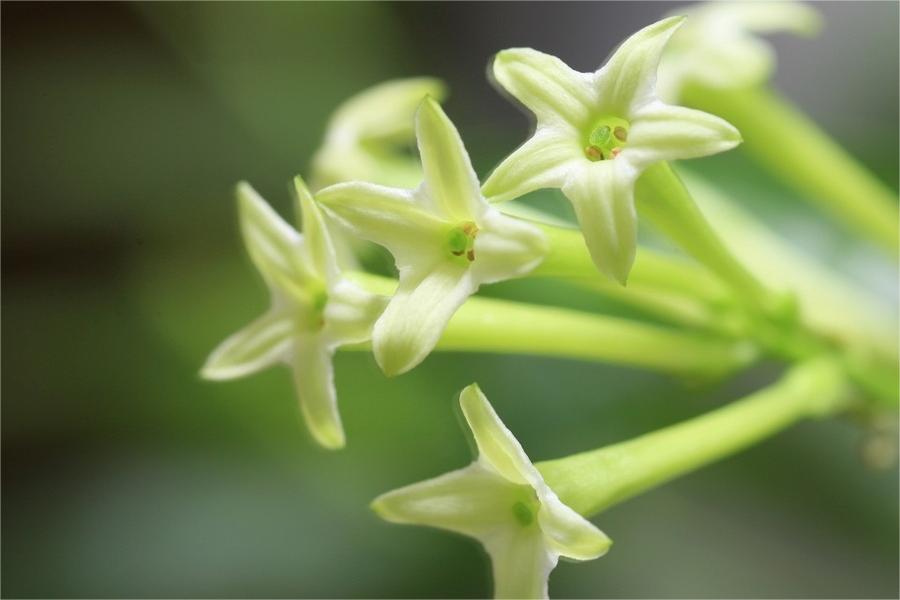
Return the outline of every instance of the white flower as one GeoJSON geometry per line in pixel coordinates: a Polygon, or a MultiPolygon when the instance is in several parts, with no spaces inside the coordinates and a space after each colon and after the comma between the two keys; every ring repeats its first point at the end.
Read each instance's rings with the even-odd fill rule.
{"type": "Polygon", "coordinates": [[[741,142],[739,132],[720,118],[699,111],[665,104],[656,98],[654,91],[657,64],[665,44],[683,19],[676,16],[648,26],[627,39],[602,68],[593,73],[577,73],[555,57],[527,48],[503,50],[495,58],[491,69],[496,82],[537,117],[534,135],[495,169],[482,188],[490,202],[506,201],[540,188],[560,188],[573,205],[589,251],[599,270],[624,284],[634,259],[637,227],[633,195],[635,182],[644,168],[661,161],[704,156],[729,149],[741,142]]]}
{"type": "Polygon", "coordinates": [[[765,82],[774,70],[775,56],[771,46],[755,34],[785,31],[801,35],[813,35],[821,28],[821,18],[813,7],[797,2],[782,1],[778,2],[711,2],[688,7],[678,11],[689,16],[686,24],[673,36],[664,53],[660,64],[658,89],[662,98],[677,100],[684,85],[695,84],[716,89],[740,89],[752,87],[765,82]]]}
{"type": "Polygon", "coordinates": [[[399,287],[373,331],[373,346],[376,360],[388,376],[405,372],[421,362],[433,348],[452,315],[479,286],[523,275],[539,264],[547,250],[546,239],[536,227],[500,213],[486,202],[458,132],[438,104],[428,97],[416,113],[416,132],[425,180],[415,191],[355,182],[333,185],[319,192],[315,198],[330,213],[361,237],[385,246],[394,256],[399,272],[399,287]]]}
{"type": "Polygon", "coordinates": [[[432,526],[473,537],[482,543],[491,558],[496,598],[546,598],[548,579],[560,556],[580,561],[598,558],[608,551],[612,541],[592,524],[562,502],[547,485],[514,436],[503,424],[477,385],[473,384],[462,391],[459,401],[478,448],[479,457],[469,466],[442,476],[385,493],[372,503],[372,508],[383,518],[391,522],[432,526]]]}
{"type": "Polygon", "coordinates": [[[206,379],[224,380],[244,376],[280,362],[288,363],[293,372],[301,410],[309,429],[318,443],[331,449],[343,447],[345,439],[338,411],[333,378],[332,355],[340,345],[368,341],[373,324],[384,308],[387,299],[364,291],[341,276],[336,264],[333,247],[321,216],[302,180],[298,177],[295,182],[304,231],[303,236],[282,220],[248,184],[240,183],[237,189],[242,233],[250,256],[271,292],[271,308],[266,314],[227,339],[213,351],[201,372],[206,379]]]}

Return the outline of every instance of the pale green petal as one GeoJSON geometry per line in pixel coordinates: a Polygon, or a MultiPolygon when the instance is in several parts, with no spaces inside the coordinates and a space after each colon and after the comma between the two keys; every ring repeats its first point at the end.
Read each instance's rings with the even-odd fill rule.
{"type": "Polygon", "coordinates": [[[723,18],[727,18],[746,30],[761,33],[767,33],[783,31],[809,35],[816,33],[821,28],[822,22],[821,16],[815,8],[807,3],[784,1],[776,2],[743,2],[717,3],[707,8],[714,8],[723,18]]]}
{"type": "Polygon", "coordinates": [[[538,527],[521,528],[506,528],[499,532],[497,536],[484,542],[485,547],[491,558],[495,598],[524,599],[540,599],[548,597],[548,582],[550,573],[557,564],[558,556],[547,547],[545,539],[538,527]]]}
{"type": "Polygon", "coordinates": [[[304,243],[303,247],[311,264],[322,278],[330,281],[339,275],[335,250],[327,228],[321,214],[303,180],[300,176],[295,176],[294,183],[296,196],[302,221],[304,243]]]}
{"type": "Polygon", "coordinates": [[[583,517],[559,500],[555,493],[545,487],[540,496],[541,506],[538,516],[538,521],[550,547],[559,555],[575,560],[591,560],[604,555],[609,549],[612,543],[606,535],[583,517]]]}
{"type": "Polygon", "coordinates": [[[481,539],[492,535],[499,529],[508,528],[512,525],[510,508],[516,501],[518,488],[495,473],[476,463],[438,477],[397,489],[379,496],[372,502],[371,507],[381,518],[394,523],[421,525],[444,529],[481,539]]]}
{"type": "Polygon", "coordinates": [[[293,376],[301,411],[310,432],[318,443],[327,449],[338,449],[344,446],[345,438],[338,409],[333,373],[332,352],[317,334],[297,336],[292,363],[293,376]]]}
{"type": "Polygon", "coordinates": [[[302,286],[318,279],[309,265],[304,264],[301,251],[302,237],[275,212],[253,189],[249,184],[242,182],[237,187],[241,228],[248,251],[254,263],[270,286],[283,289],[296,291],[295,296],[303,296],[302,286]]]}
{"type": "Polygon", "coordinates": [[[472,383],[461,392],[459,400],[463,413],[471,430],[479,451],[479,462],[494,470],[512,483],[536,486],[542,485],[543,481],[540,475],[527,456],[518,441],[502,422],[477,384],[472,383]]]}
{"type": "Polygon", "coordinates": [[[372,294],[346,280],[342,279],[328,290],[328,300],[324,312],[325,326],[324,333],[329,340],[336,345],[364,342],[371,338],[373,325],[385,308],[388,301],[388,297],[372,294]]]}
{"type": "Polygon", "coordinates": [[[536,267],[548,253],[549,247],[546,237],[538,228],[524,221],[504,215],[492,209],[485,212],[480,223],[481,228],[475,240],[475,260],[471,266],[474,279],[479,284],[496,282],[525,275],[536,267]]]}
{"type": "Polygon", "coordinates": [[[596,98],[590,84],[590,76],[573,70],[558,58],[529,48],[514,48],[501,51],[495,57],[492,64],[492,73],[495,81],[519,102],[534,113],[540,123],[566,124],[578,130],[587,124],[596,98]]]}
{"type": "Polygon", "coordinates": [[[336,110],[328,125],[329,131],[338,131],[345,135],[352,134],[362,140],[381,143],[390,143],[412,139],[414,130],[414,114],[421,101],[428,96],[440,100],[446,95],[445,85],[438,79],[426,77],[419,77],[386,81],[366,89],[347,100],[336,110]]]}
{"type": "Polygon", "coordinates": [[[374,327],[373,338],[373,348],[376,360],[385,374],[391,376],[403,373],[420,363],[433,349],[449,320],[456,311],[477,288],[473,283],[467,265],[462,261],[448,260],[418,272],[401,270],[398,289],[374,327]]]}
{"type": "Polygon", "coordinates": [[[608,112],[621,118],[629,118],[632,107],[638,105],[651,96],[656,77],[656,72],[662,51],[671,36],[683,21],[684,17],[669,17],[644,28],[631,36],[618,48],[596,76],[595,84],[601,104],[608,112]]]}
{"type": "Polygon", "coordinates": [[[535,190],[545,188],[560,188],[563,184],[571,162],[584,160],[583,150],[578,143],[577,134],[564,130],[548,127],[543,127],[538,129],[532,137],[497,166],[482,186],[483,195],[491,202],[500,202],[513,199],[535,190]]]}
{"type": "Polygon", "coordinates": [[[224,380],[240,377],[256,372],[285,359],[289,354],[294,327],[292,321],[281,311],[271,311],[226,339],[212,352],[201,371],[203,378],[214,380],[224,380]]]}
{"type": "Polygon", "coordinates": [[[563,188],[563,192],[572,203],[587,246],[595,265],[603,273],[624,285],[635,258],[637,235],[637,221],[633,195],[635,174],[624,161],[616,160],[586,163],[570,175],[569,180],[563,188]]]}
{"type": "Polygon", "coordinates": [[[706,156],[732,149],[741,142],[741,136],[737,129],[721,118],[701,111],[678,106],[673,106],[657,101],[642,107],[633,120],[629,134],[628,145],[616,160],[625,160],[640,169],[657,162],[706,156]]]}
{"type": "Polygon", "coordinates": [[[480,187],[467,152],[457,130],[437,102],[427,97],[422,103],[416,114],[416,129],[418,146],[423,167],[428,194],[438,211],[448,218],[457,221],[473,220],[480,215],[484,202],[481,196],[480,187]]]}
{"type": "Polygon", "coordinates": [[[400,270],[424,260],[435,260],[445,252],[441,242],[448,231],[448,224],[423,209],[413,198],[411,192],[364,183],[353,182],[339,184],[320,190],[315,199],[328,211],[353,231],[356,235],[384,246],[393,254],[400,270]]]}

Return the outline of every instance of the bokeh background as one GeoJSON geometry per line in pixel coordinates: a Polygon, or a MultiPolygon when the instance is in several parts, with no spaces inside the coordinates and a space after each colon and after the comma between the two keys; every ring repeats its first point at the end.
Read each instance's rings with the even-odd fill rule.
{"type": "MultiPolygon", "coordinates": [[[[2,591],[5,597],[477,597],[491,590],[487,560],[473,541],[433,530],[385,525],[366,506],[383,491],[460,467],[471,459],[452,407],[457,390],[476,379],[534,459],[546,459],[614,442],[707,410],[773,379],[779,366],[766,365],[716,385],[680,381],[639,370],[562,360],[436,353],[409,375],[387,381],[364,353],[337,355],[337,386],[349,441],[346,451],[331,454],[314,447],[299,421],[287,370],[276,369],[225,385],[201,382],[197,370],[214,345],[266,307],[266,293],[244,254],[237,230],[232,184],[246,178],[285,215],[290,209],[287,181],[306,171],[330,111],[346,97],[383,79],[416,75],[439,75],[452,90],[447,106],[483,175],[527,135],[528,120],[490,87],[484,76],[490,55],[507,46],[531,46],[556,54],[580,70],[592,70],[627,35],[676,7],[673,3],[444,3],[210,3],[96,4],[2,3],[2,250],[3,254],[2,591]]],[[[606,512],[594,521],[617,541],[608,557],[584,565],[561,564],[550,586],[555,597],[889,597],[898,596],[898,473],[868,469],[857,457],[862,431],[853,423],[839,420],[803,424],[755,448],[606,512]]],[[[781,59],[775,84],[896,190],[898,155],[898,3],[820,3],[827,27],[816,40],[775,37],[781,59]]],[[[896,304],[896,275],[890,263],[809,208],[738,151],[690,163],[804,248],[896,304]]],[[[620,313],[563,288],[509,282],[489,293],[620,313]]]]}

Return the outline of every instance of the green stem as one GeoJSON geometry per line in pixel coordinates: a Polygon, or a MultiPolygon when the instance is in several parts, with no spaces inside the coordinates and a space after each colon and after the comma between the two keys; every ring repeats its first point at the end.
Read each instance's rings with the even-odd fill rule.
{"type": "MultiPolygon", "coordinates": [[[[553,307],[535,305],[482,297],[471,297],[454,315],[437,344],[436,350],[499,353],[562,357],[643,367],[681,375],[718,377],[750,364],[757,356],[755,345],[744,341],[723,339],[713,335],[689,332],[618,318],[553,307]]],[[[389,294],[397,284],[394,280],[363,273],[352,273],[349,277],[373,292],[389,294]]]]}
{"type": "Polygon", "coordinates": [[[696,418],[633,439],[596,450],[536,464],[546,481],[564,503],[586,516],[595,514],[615,504],[753,445],[804,418],[827,416],[845,409],[850,405],[851,395],[840,364],[828,358],[820,358],[796,366],[778,382],[741,400],[696,418]]]}
{"type": "Polygon", "coordinates": [[[683,94],[687,104],[723,117],[737,127],[744,137],[743,147],[758,161],[801,192],[807,200],[817,204],[839,221],[845,222],[860,233],[886,248],[896,257],[900,244],[897,195],[861,165],[856,159],[798,110],[771,90],[762,87],[729,91],[689,86],[683,94]]]}
{"type": "Polygon", "coordinates": [[[733,287],[738,296],[757,312],[767,313],[775,307],[771,292],[731,253],[700,211],[689,192],[668,164],[664,162],[649,167],[637,181],[635,192],[638,211],[652,222],[654,226],[724,281],[733,287]]]}

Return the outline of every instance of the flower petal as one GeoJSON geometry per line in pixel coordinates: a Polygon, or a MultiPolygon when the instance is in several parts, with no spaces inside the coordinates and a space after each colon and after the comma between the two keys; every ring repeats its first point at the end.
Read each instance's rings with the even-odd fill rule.
{"type": "Polygon", "coordinates": [[[593,163],[586,163],[570,173],[569,179],[561,189],[573,205],[588,249],[595,264],[600,271],[624,285],[635,258],[637,235],[637,220],[633,197],[635,173],[623,160],[617,159],[593,163]]]}
{"type": "Polygon", "coordinates": [[[628,145],[620,155],[619,159],[625,160],[640,169],[660,161],[693,158],[719,153],[733,148],[742,141],[741,136],[737,129],[725,120],[705,112],[678,106],[671,106],[658,101],[654,101],[640,109],[632,122],[628,145]]]}
{"type": "Polygon", "coordinates": [[[558,562],[558,555],[547,547],[545,539],[538,527],[528,528],[507,528],[501,531],[494,537],[483,542],[491,558],[495,598],[526,599],[540,599],[548,597],[548,585],[549,575],[558,562]]]}
{"type": "Polygon", "coordinates": [[[522,220],[507,216],[492,208],[485,212],[479,224],[481,228],[474,242],[475,260],[471,266],[473,277],[478,284],[491,283],[525,275],[537,266],[548,253],[549,247],[546,237],[538,228],[522,220]]]}
{"type": "Polygon", "coordinates": [[[479,453],[479,462],[492,469],[511,482],[521,485],[525,484],[537,487],[544,485],[542,478],[525,453],[518,441],[502,422],[477,384],[473,383],[465,388],[460,395],[459,402],[466,420],[473,434],[479,453]]]}
{"type": "Polygon", "coordinates": [[[363,342],[371,338],[374,323],[383,312],[388,302],[388,298],[370,293],[346,280],[342,279],[328,290],[328,301],[325,308],[325,333],[331,343],[338,345],[363,342]]]}
{"type": "Polygon", "coordinates": [[[318,443],[327,449],[339,449],[345,445],[345,438],[337,405],[336,391],[334,385],[332,358],[333,351],[327,347],[318,334],[298,335],[295,341],[294,355],[292,364],[293,376],[301,411],[310,432],[318,443]]]}
{"type": "Polygon", "coordinates": [[[553,491],[545,486],[540,495],[541,508],[538,514],[538,521],[550,547],[561,556],[575,560],[591,560],[604,555],[613,543],[606,535],[578,513],[560,501],[553,491]]]}
{"type": "Polygon", "coordinates": [[[474,462],[468,467],[385,493],[374,500],[370,506],[381,518],[394,523],[422,525],[444,529],[481,539],[495,533],[497,529],[509,525],[512,517],[510,507],[516,502],[517,488],[495,473],[474,462]]]}
{"type": "Polygon", "coordinates": [[[821,28],[822,18],[818,11],[806,3],[785,1],[775,2],[740,2],[704,5],[701,10],[709,10],[714,8],[723,17],[749,31],[761,33],[766,33],[784,31],[809,35],[816,33],[821,28]]]}
{"type": "Polygon", "coordinates": [[[302,236],[289,225],[245,182],[240,182],[237,187],[241,228],[250,257],[269,285],[288,290],[299,290],[301,297],[303,286],[316,278],[315,274],[309,265],[304,264],[301,250],[302,236]]]}
{"type": "Polygon", "coordinates": [[[540,123],[565,123],[578,130],[587,124],[595,98],[590,86],[590,75],[579,73],[554,56],[528,48],[513,48],[499,52],[493,60],[492,69],[494,80],[514,98],[535,114],[540,123]]]}
{"type": "Polygon", "coordinates": [[[416,115],[416,129],[418,146],[422,162],[428,195],[442,214],[455,221],[471,220],[479,215],[485,203],[481,195],[479,183],[466,150],[457,130],[438,103],[427,97],[421,104],[416,115]]]}
{"type": "Polygon", "coordinates": [[[573,161],[584,159],[583,151],[577,143],[577,134],[548,127],[542,127],[537,129],[534,135],[498,165],[482,186],[482,192],[490,202],[500,202],[513,199],[535,190],[545,188],[560,188],[573,161]]]}
{"type": "Polygon", "coordinates": [[[622,118],[629,118],[632,108],[638,106],[651,97],[661,54],[670,37],[683,21],[685,17],[669,17],[646,27],[629,37],[614,53],[607,62],[596,74],[595,84],[600,101],[607,111],[622,118]]]}
{"type": "Polygon", "coordinates": [[[473,284],[467,265],[459,261],[442,261],[432,268],[423,271],[401,270],[400,283],[395,294],[382,315],[375,324],[373,335],[373,348],[376,360],[386,375],[391,376],[403,373],[420,363],[433,349],[447,323],[455,312],[478,287],[473,284]]]}
{"type": "Polygon", "coordinates": [[[295,191],[303,228],[303,248],[308,258],[309,263],[313,265],[318,274],[329,282],[338,276],[338,268],[336,254],[330,236],[319,209],[315,204],[311,195],[303,179],[299,175],[294,178],[295,191]]]}
{"type": "Polygon", "coordinates": [[[320,191],[315,199],[328,211],[359,236],[386,247],[394,256],[398,266],[401,270],[425,260],[436,260],[445,250],[436,240],[443,240],[448,228],[448,224],[424,210],[413,199],[411,192],[367,183],[353,182],[333,185],[320,191]]]}
{"type": "Polygon", "coordinates": [[[226,380],[244,376],[261,370],[284,359],[289,354],[294,328],[293,322],[281,311],[273,310],[229,337],[212,352],[201,371],[203,378],[214,380],[226,380]]]}

